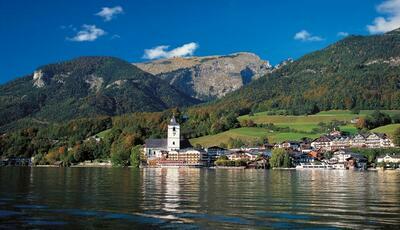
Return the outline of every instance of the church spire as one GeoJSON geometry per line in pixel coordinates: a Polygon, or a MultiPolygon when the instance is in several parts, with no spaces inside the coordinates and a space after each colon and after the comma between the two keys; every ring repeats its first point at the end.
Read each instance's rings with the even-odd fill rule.
{"type": "Polygon", "coordinates": [[[180,148],[180,126],[177,122],[174,115],[172,117],[168,126],[168,134],[167,139],[168,147],[168,151],[175,150],[179,150],[180,148]]]}
{"type": "Polygon", "coordinates": [[[173,115],[170,121],[170,125],[178,125],[178,123],[177,123],[174,115],[173,115]]]}

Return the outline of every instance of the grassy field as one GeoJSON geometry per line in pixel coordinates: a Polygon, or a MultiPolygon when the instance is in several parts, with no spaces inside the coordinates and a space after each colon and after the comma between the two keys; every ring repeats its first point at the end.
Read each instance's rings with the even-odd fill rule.
{"type": "MultiPolygon", "coordinates": [[[[238,118],[239,121],[247,119],[247,120],[251,119],[257,124],[263,124],[272,123],[281,128],[288,127],[298,132],[273,132],[264,128],[242,128],[234,129],[214,135],[210,135],[192,139],[190,140],[192,144],[200,144],[205,147],[225,143],[231,138],[239,138],[243,140],[248,141],[267,137],[270,142],[281,142],[287,140],[299,140],[304,137],[315,138],[323,134],[324,133],[310,134],[310,133],[314,128],[318,128],[318,123],[323,122],[327,123],[331,121],[336,120],[348,122],[348,124],[340,127],[341,130],[353,134],[357,133],[356,127],[350,123],[351,120],[358,117],[364,117],[374,112],[373,110],[364,110],[360,111],[360,114],[354,114],[346,110],[333,110],[329,111],[324,111],[314,115],[295,116],[275,115],[268,115],[268,112],[257,113],[252,116],[245,115],[238,118]]],[[[391,134],[398,125],[390,125],[375,129],[374,131],[391,134]]],[[[382,110],[382,112],[392,115],[400,113],[400,110],[382,110]]]]}
{"type": "Polygon", "coordinates": [[[106,135],[112,130],[110,129],[106,129],[108,130],[105,130],[95,135],[97,136],[98,136],[98,137],[103,139],[105,136],[106,135]]]}
{"type": "Polygon", "coordinates": [[[218,145],[222,143],[227,143],[230,138],[239,138],[245,141],[254,141],[263,138],[267,137],[270,142],[280,142],[286,140],[297,140],[303,137],[315,138],[320,135],[314,134],[293,133],[279,132],[273,132],[269,130],[264,128],[250,127],[244,127],[235,129],[234,129],[214,135],[210,135],[192,139],[190,141],[192,145],[199,144],[205,147],[213,146],[214,145],[218,145]]]}
{"type": "Polygon", "coordinates": [[[372,132],[385,133],[389,135],[389,136],[393,135],[394,131],[398,128],[400,128],[400,124],[389,124],[391,125],[387,125],[376,128],[372,130],[372,132]]]}

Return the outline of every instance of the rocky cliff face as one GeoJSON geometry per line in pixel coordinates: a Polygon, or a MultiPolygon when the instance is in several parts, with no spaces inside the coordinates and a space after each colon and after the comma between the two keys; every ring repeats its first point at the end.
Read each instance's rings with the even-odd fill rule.
{"type": "Polygon", "coordinates": [[[268,61],[261,60],[258,56],[252,53],[236,53],[231,55],[219,56],[193,57],[187,58],[174,58],[154,61],[146,63],[135,63],[136,66],[145,71],[153,74],[160,78],[168,81],[172,85],[191,96],[203,100],[209,100],[222,97],[228,93],[238,89],[252,81],[272,71],[272,68],[268,61]]]}

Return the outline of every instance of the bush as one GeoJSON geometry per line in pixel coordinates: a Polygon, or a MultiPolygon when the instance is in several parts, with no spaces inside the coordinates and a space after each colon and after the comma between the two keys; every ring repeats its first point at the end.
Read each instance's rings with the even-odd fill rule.
{"type": "Polygon", "coordinates": [[[140,164],[141,146],[139,145],[136,146],[131,149],[130,161],[130,165],[136,168],[139,168],[140,166],[140,164]]]}
{"type": "Polygon", "coordinates": [[[279,167],[288,168],[292,166],[291,161],[291,159],[289,154],[285,149],[279,148],[277,148],[272,151],[272,155],[270,159],[270,163],[271,167],[276,168],[281,168],[279,167]]]}

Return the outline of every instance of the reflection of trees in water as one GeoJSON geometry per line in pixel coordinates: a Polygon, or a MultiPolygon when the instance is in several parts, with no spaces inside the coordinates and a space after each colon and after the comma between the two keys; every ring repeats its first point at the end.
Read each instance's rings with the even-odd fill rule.
{"type": "MultiPolygon", "coordinates": [[[[19,204],[34,204],[71,209],[94,210],[134,214],[163,219],[173,222],[194,222],[212,229],[222,226],[233,229],[238,226],[236,221],[244,220],[251,224],[244,226],[251,228],[253,223],[267,224],[276,223],[295,223],[299,227],[327,226],[343,228],[386,228],[398,225],[400,208],[400,171],[390,171],[366,172],[345,170],[291,170],[185,169],[131,169],[115,168],[105,169],[83,168],[9,168],[0,168],[2,181],[0,191],[2,195],[14,196],[19,204]]],[[[85,220],[84,225],[96,223],[85,220]]]]}

